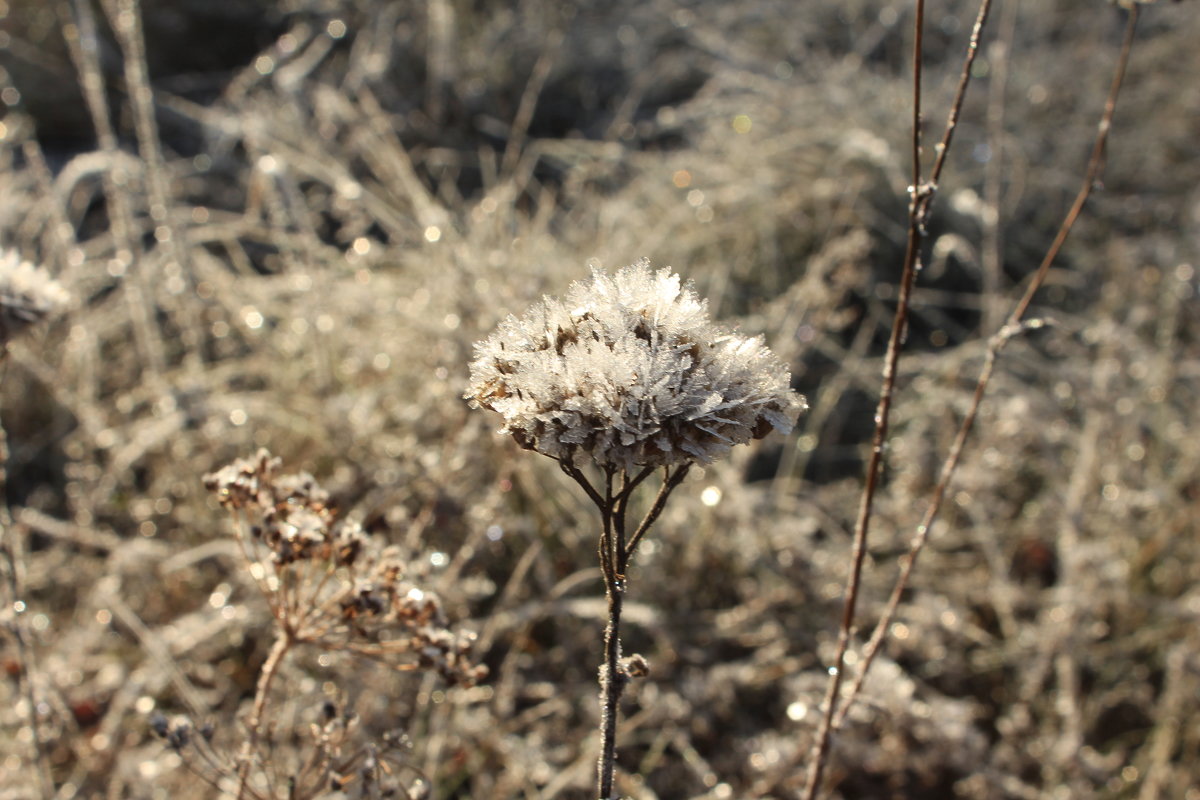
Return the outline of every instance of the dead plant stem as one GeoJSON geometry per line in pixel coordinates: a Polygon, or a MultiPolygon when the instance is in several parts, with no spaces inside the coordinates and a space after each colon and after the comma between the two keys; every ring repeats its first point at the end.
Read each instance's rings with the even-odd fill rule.
{"type": "Polygon", "coordinates": [[[604,644],[604,662],[601,672],[601,754],[598,764],[598,797],[602,800],[610,800],[614,780],[616,731],[620,697],[624,687],[624,677],[619,670],[620,648],[619,631],[624,585],[621,569],[623,558],[623,547],[614,518],[615,504],[613,493],[614,470],[609,468],[605,470],[605,486],[604,505],[601,509],[603,526],[599,548],[606,595],[608,615],[604,644]]]}
{"type": "Polygon", "coordinates": [[[914,27],[912,148],[913,174],[910,195],[908,234],[897,305],[885,359],[882,388],[875,416],[875,428],[853,540],[850,569],[847,581],[835,655],[823,704],[823,713],[813,749],[803,796],[807,800],[813,800],[819,790],[829,752],[833,720],[842,681],[845,656],[852,633],[874,497],[887,436],[890,411],[896,378],[896,369],[906,327],[911,290],[915,279],[923,230],[920,211],[922,202],[920,147],[921,115],[921,76],[923,41],[924,1],[917,0],[914,27]]]}
{"type": "Polygon", "coordinates": [[[839,727],[859,693],[894,618],[918,557],[926,542],[932,525],[941,507],[949,484],[955,472],[993,373],[998,356],[1008,340],[1029,327],[1024,318],[1035,294],[1044,282],[1050,267],[1060,251],[1102,172],[1108,136],[1132,46],[1138,14],[1137,6],[1130,9],[1123,41],[1106,103],[1082,186],[1050,247],[1025,292],[1000,331],[991,337],[970,405],[944,463],[929,503],[902,562],[900,572],[884,612],[863,651],[859,673],[844,699],[833,727],[839,727]]]}
{"type": "Polygon", "coordinates": [[[653,468],[643,468],[632,476],[622,470],[619,490],[614,493],[614,480],[617,476],[617,467],[604,467],[604,495],[589,484],[582,471],[561,461],[564,470],[575,479],[596,502],[602,517],[602,529],[598,551],[605,587],[608,614],[604,642],[604,661],[600,672],[601,694],[601,753],[597,768],[597,787],[599,800],[612,800],[616,760],[616,737],[620,700],[629,678],[620,665],[621,655],[619,633],[628,565],[640,542],[661,513],[669,496],[689,472],[690,464],[664,469],[662,486],[632,535],[627,541],[626,511],[633,490],[653,472],[653,468]]]}
{"type": "Polygon", "coordinates": [[[623,553],[622,574],[625,566],[636,550],[645,534],[661,513],[670,494],[685,478],[690,468],[691,464],[684,464],[672,472],[668,471],[664,476],[663,484],[650,509],[625,547],[623,553]]]}
{"type": "Polygon", "coordinates": [[[253,707],[248,723],[247,737],[243,747],[238,772],[239,786],[237,800],[244,800],[248,789],[250,766],[264,726],[264,719],[271,685],[287,653],[295,642],[293,635],[285,626],[279,633],[259,675],[253,707]]]}

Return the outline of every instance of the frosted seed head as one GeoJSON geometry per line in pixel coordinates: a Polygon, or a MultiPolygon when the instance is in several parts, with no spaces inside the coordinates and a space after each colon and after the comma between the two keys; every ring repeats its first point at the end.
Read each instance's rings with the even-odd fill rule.
{"type": "Polygon", "coordinates": [[[600,464],[623,468],[711,461],[725,455],[730,447],[777,430],[787,434],[806,405],[802,397],[790,389],[790,372],[759,337],[744,337],[710,321],[706,303],[669,268],[653,271],[644,259],[611,275],[595,268],[590,279],[573,283],[563,299],[546,296],[520,317],[509,316],[489,338],[477,344],[466,398],[474,406],[497,411],[504,419],[503,429],[521,446],[573,464],[589,458],[600,464]]]}

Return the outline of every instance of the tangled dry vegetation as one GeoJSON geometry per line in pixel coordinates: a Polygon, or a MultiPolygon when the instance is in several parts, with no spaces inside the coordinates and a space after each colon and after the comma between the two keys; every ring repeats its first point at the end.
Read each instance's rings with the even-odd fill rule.
{"type": "MultiPolygon", "coordinates": [[[[245,790],[258,797],[592,798],[597,732],[596,674],[604,616],[593,510],[549,460],[529,458],[462,400],[473,346],[504,318],[587,273],[648,257],[693,279],[716,317],[767,340],[812,406],[791,436],[766,438],[688,477],[637,554],[625,609],[626,645],[650,666],[625,692],[618,790],[634,799],[799,797],[827,676],[904,236],[910,7],[902,3],[499,3],[284,0],[237,24],[228,52],[177,35],[247,5],[142,2],[7,2],[3,10],[0,245],[45,266],[76,300],[71,312],[10,344],[2,366],[2,420],[8,435],[0,737],[0,797],[198,798],[245,790]],[[358,642],[355,616],[401,620],[412,589],[440,599],[424,621],[455,667],[367,658],[347,647],[298,648],[278,664],[260,737],[246,735],[287,595],[251,568],[204,476],[267,447],[290,473],[312,473],[303,508],[328,559],[344,520],[403,568],[390,592],[330,599],[341,637],[358,642]]],[[[834,739],[827,792],[842,798],[1200,798],[1200,451],[1194,429],[1200,374],[1197,16],[1185,3],[1145,11],[1108,153],[1107,171],[1032,312],[1053,323],[1012,340],[1002,356],[967,452],[863,696],[834,739]]],[[[985,347],[1050,241],[1078,186],[1121,36],[1124,12],[1098,1],[1001,4],[988,34],[928,235],[928,262],[917,283],[861,601],[861,638],[876,620],[972,390],[985,347]]],[[[926,54],[927,120],[944,115],[975,5],[954,1],[931,9],[926,54]]],[[[292,534],[255,539],[278,555],[292,534]]]]}

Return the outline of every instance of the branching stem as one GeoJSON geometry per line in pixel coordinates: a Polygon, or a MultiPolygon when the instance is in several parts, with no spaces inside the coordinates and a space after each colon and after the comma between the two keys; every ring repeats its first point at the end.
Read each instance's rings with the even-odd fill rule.
{"type": "Polygon", "coordinates": [[[691,463],[685,463],[672,471],[668,468],[662,485],[651,507],[625,548],[623,556],[625,564],[630,559],[646,533],[661,513],[670,494],[685,478],[690,468],[691,463]]]}
{"type": "Polygon", "coordinates": [[[921,179],[921,138],[922,116],[921,94],[923,55],[924,1],[918,0],[915,7],[913,65],[912,169],[907,240],[898,301],[885,359],[882,388],[875,416],[875,430],[856,524],[836,652],[824,701],[823,713],[803,796],[808,800],[816,797],[827,758],[843,674],[845,658],[852,632],[876,488],[887,438],[899,356],[905,339],[912,288],[920,268],[921,247],[926,231],[926,225],[971,78],[971,71],[991,6],[991,0],[982,0],[972,32],[959,81],[943,135],[936,148],[935,159],[928,182],[921,179]]]}
{"type": "Polygon", "coordinates": [[[1020,300],[1001,329],[991,337],[970,405],[942,467],[937,484],[901,565],[901,570],[884,611],[863,651],[859,673],[844,699],[834,722],[835,728],[840,726],[858,695],[896,614],[901,597],[907,585],[918,557],[927,540],[930,529],[940,510],[949,484],[955,472],[993,373],[998,356],[1009,339],[1030,327],[1024,318],[1035,294],[1044,282],[1049,270],[1083,208],[1103,169],[1108,136],[1132,46],[1139,9],[1134,4],[1130,10],[1121,50],[1082,186],[1051,245],[1020,300]]]}
{"type": "Polygon", "coordinates": [[[928,185],[920,182],[920,73],[922,54],[923,1],[917,1],[914,55],[914,116],[913,139],[914,178],[909,213],[909,232],[898,305],[885,362],[883,387],[876,416],[876,429],[854,541],[851,566],[835,658],[824,703],[823,714],[803,796],[807,800],[816,798],[829,750],[831,733],[845,718],[884,639],[899,602],[958,463],[1001,349],[1010,337],[1024,328],[1023,318],[1078,217],[1103,168],[1107,142],[1117,98],[1132,45],[1137,18],[1136,5],[1131,10],[1121,52],[1082,187],[1057,234],[1018,304],[1000,331],[992,337],[970,407],[945,462],[933,496],[914,537],[886,609],[865,650],[861,671],[839,710],[840,691],[845,657],[852,629],[873,499],[886,435],[897,361],[907,319],[909,297],[919,262],[920,240],[969,80],[970,72],[991,0],[983,0],[973,32],[957,93],[928,185]]]}
{"type": "Polygon", "coordinates": [[[922,209],[926,204],[920,176],[921,78],[923,43],[924,1],[917,0],[915,18],[912,143],[913,176],[910,192],[908,235],[897,304],[885,359],[881,392],[875,416],[875,429],[854,534],[850,570],[847,581],[835,655],[823,704],[823,712],[812,754],[803,796],[807,800],[813,800],[817,795],[829,753],[832,724],[843,675],[845,657],[853,627],[874,497],[887,438],[891,405],[896,381],[897,365],[906,327],[911,291],[918,269],[919,251],[923,236],[922,209]]]}
{"type": "Polygon", "coordinates": [[[581,486],[598,507],[602,521],[598,553],[605,589],[608,615],[604,639],[604,656],[600,673],[601,695],[601,752],[597,768],[597,792],[600,800],[612,800],[616,762],[616,739],[620,700],[629,679],[621,667],[620,623],[628,564],[641,540],[661,513],[670,494],[682,482],[691,464],[664,468],[663,482],[653,502],[627,542],[626,514],[632,493],[655,469],[646,466],[631,476],[626,471],[610,466],[603,467],[604,482],[603,493],[591,484],[581,470],[565,461],[559,461],[561,468],[581,486]]]}

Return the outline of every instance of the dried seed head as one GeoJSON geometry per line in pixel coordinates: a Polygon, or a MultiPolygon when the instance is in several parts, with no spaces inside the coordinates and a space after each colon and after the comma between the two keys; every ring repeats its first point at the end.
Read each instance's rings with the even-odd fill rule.
{"type": "Polygon", "coordinates": [[[521,317],[509,316],[489,338],[477,344],[467,398],[473,406],[498,411],[505,419],[501,432],[510,434],[521,446],[573,464],[588,456],[601,465],[625,468],[711,461],[725,455],[731,447],[773,431],[790,432],[796,416],[806,408],[803,398],[790,389],[790,372],[759,338],[744,337],[709,321],[706,303],[670,269],[652,271],[647,259],[609,274],[595,269],[590,280],[572,283],[564,300],[546,297],[521,317]]]}
{"type": "Polygon", "coordinates": [[[280,474],[281,461],[263,448],[251,459],[241,459],[204,477],[205,485],[236,518],[235,534],[249,544],[247,557],[256,562],[269,560],[276,572],[291,578],[261,586],[280,616],[303,620],[291,633],[297,640],[376,657],[396,656],[398,668],[420,667],[438,672],[450,684],[472,685],[486,674],[486,668],[470,661],[472,634],[450,630],[439,598],[406,580],[406,559],[398,548],[383,546],[352,519],[338,520],[328,494],[309,473],[280,474]],[[314,562],[343,572],[338,581],[306,581],[313,573],[302,568],[314,562]],[[248,529],[251,539],[245,539],[243,531],[248,529]]]}
{"type": "Polygon", "coordinates": [[[203,477],[205,487],[216,494],[219,503],[226,508],[239,509],[252,505],[267,507],[274,506],[272,482],[275,474],[281,464],[281,459],[272,456],[266,449],[261,449],[251,459],[236,459],[233,463],[203,477]]]}
{"type": "Polygon", "coordinates": [[[0,347],[29,327],[64,308],[71,301],[68,292],[43,269],[23,260],[13,251],[0,251],[0,347]]]}

